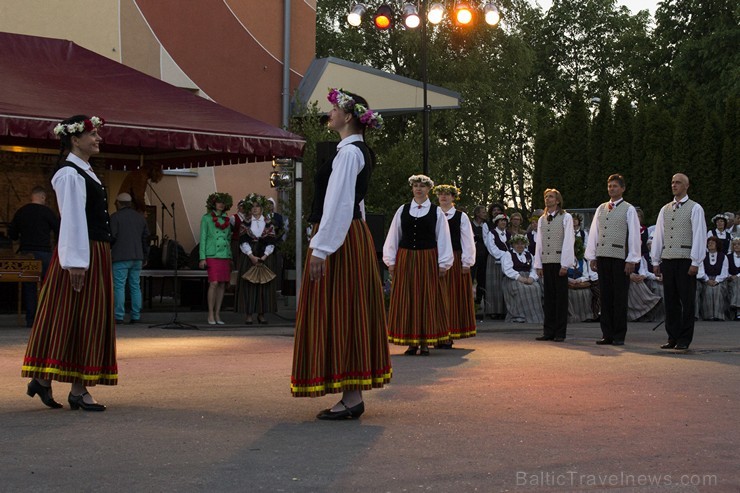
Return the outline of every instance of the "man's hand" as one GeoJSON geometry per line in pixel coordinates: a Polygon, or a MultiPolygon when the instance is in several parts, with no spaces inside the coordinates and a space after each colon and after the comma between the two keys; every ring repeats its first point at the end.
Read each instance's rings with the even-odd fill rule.
{"type": "Polygon", "coordinates": [[[635,264],[630,262],[626,262],[624,271],[626,275],[630,276],[635,270],[635,264]]]}
{"type": "Polygon", "coordinates": [[[568,269],[564,267],[561,267],[559,271],[559,275],[560,277],[564,277],[567,276],[568,269]]]}
{"type": "Polygon", "coordinates": [[[597,261],[595,260],[590,260],[589,263],[590,269],[595,272],[598,270],[597,267],[597,261]]]}
{"type": "Polygon", "coordinates": [[[695,266],[691,265],[688,271],[688,275],[692,276],[696,276],[698,272],[698,266],[695,266]]]}

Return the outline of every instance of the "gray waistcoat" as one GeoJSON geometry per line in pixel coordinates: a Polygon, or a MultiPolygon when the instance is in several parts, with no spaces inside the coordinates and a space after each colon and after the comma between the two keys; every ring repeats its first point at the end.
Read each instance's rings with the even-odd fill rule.
{"type": "Polygon", "coordinates": [[[664,244],[661,256],[662,259],[675,259],[690,258],[691,254],[693,233],[691,223],[691,211],[696,204],[693,200],[689,199],[677,209],[673,211],[672,202],[663,207],[664,244]]]}
{"type": "Polygon", "coordinates": [[[564,228],[564,220],[565,214],[554,215],[553,221],[547,222],[547,215],[543,216],[538,227],[541,231],[542,246],[541,247],[541,259],[542,263],[555,263],[560,264],[563,244],[565,235],[564,228]]]}
{"type": "Polygon", "coordinates": [[[627,211],[631,204],[623,200],[609,212],[607,202],[600,206],[597,213],[599,222],[598,234],[596,252],[596,257],[605,257],[621,259],[626,259],[627,253],[627,240],[628,236],[627,215],[627,211]]]}

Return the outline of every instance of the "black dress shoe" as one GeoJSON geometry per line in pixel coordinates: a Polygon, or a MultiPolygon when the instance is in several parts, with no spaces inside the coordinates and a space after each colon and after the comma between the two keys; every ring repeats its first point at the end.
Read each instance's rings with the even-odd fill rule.
{"type": "Polygon", "coordinates": [[[676,347],[676,343],[674,342],[668,341],[668,342],[660,346],[661,349],[673,349],[676,347]]]}
{"type": "Polygon", "coordinates": [[[544,336],[536,337],[535,340],[540,341],[551,341],[555,338],[550,336],[546,336],[542,335],[544,336]]]}
{"type": "Polygon", "coordinates": [[[430,354],[428,347],[427,349],[422,349],[419,351],[419,355],[422,356],[429,356],[430,354]]]}
{"type": "Polygon", "coordinates": [[[688,350],[689,346],[688,344],[676,344],[674,348],[676,350],[688,350]]]}
{"type": "Polygon", "coordinates": [[[263,317],[258,316],[257,318],[258,324],[268,324],[268,321],[263,317]]]}
{"type": "Polygon", "coordinates": [[[130,319],[128,323],[130,325],[139,324],[143,324],[146,322],[144,322],[140,319],[130,319]]]}
{"type": "Polygon", "coordinates": [[[551,341],[556,342],[564,342],[565,338],[561,337],[555,337],[551,339],[553,340],[551,341]]]}
{"type": "Polygon", "coordinates": [[[416,355],[418,348],[417,346],[409,346],[409,348],[402,354],[407,355],[416,355]]]}
{"type": "Polygon", "coordinates": [[[358,419],[364,412],[364,401],[351,408],[347,407],[343,401],[339,402],[345,409],[338,411],[331,411],[331,407],[322,411],[317,415],[317,419],[324,420],[335,420],[358,419]]]}
{"type": "Polygon", "coordinates": [[[75,396],[70,392],[68,397],[68,401],[72,410],[82,409],[86,411],[106,411],[106,406],[98,403],[90,404],[84,402],[84,396],[89,393],[85,392],[79,396],[75,396]]]}
{"type": "Polygon", "coordinates": [[[622,346],[624,345],[624,341],[620,341],[614,340],[612,343],[612,345],[617,346],[622,346]]]}
{"type": "Polygon", "coordinates": [[[613,344],[614,341],[611,339],[603,338],[601,339],[596,341],[596,344],[599,345],[609,345],[613,344]]]}
{"type": "Polygon", "coordinates": [[[452,339],[447,341],[438,343],[433,346],[437,349],[452,349],[453,343],[452,339]]]}
{"type": "Polygon", "coordinates": [[[115,322],[115,324],[121,325],[124,324],[124,320],[122,319],[116,319],[115,322]]]}
{"type": "Polygon", "coordinates": [[[32,379],[29,383],[27,389],[27,394],[31,397],[38,395],[43,403],[47,406],[54,409],[62,408],[63,405],[54,400],[51,394],[51,387],[46,387],[39,383],[36,379],[32,379]]]}

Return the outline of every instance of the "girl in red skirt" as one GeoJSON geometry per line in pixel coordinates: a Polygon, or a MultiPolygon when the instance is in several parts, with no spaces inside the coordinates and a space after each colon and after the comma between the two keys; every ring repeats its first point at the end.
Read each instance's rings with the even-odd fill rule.
{"type": "Polygon", "coordinates": [[[362,97],[342,90],[332,89],[327,97],[333,105],[328,117],[328,127],[341,135],[336,155],[317,169],[314,200],[311,217],[313,236],[310,242],[298,304],[291,388],[294,397],[313,397],[342,392],[342,398],[337,404],[320,412],[316,418],[324,420],[357,419],[364,411],[363,390],[382,387],[391,379],[391,365],[385,328],[386,322],[382,289],[372,238],[364,219],[364,199],[374,163],[374,154],[363,141],[365,127],[378,128],[383,124],[380,115],[370,109],[362,97]]]}
{"type": "Polygon", "coordinates": [[[41,290],[38,309],[22,366],[22,376],[32,378],[26,393],[32,397],[38,394],[44,404],[52,408],[63,408],[52,396],[51,380],[73,384],[67,400],[73,410],[81,408],[87,411],[104,411],[107,407],[97,403],[86,389],[97,384],[116,385],[118,381],[113,306],[112,269],[110,249],[111,233],[108,214],[106,190],[88,163],[92,156],[99,153],[100,137],[97,130],[105,123],[102,118],[79,115],[63,121],[54,128],[54,133],[60,137],[62,146],[59,168],[52,179],[61,215],[60,233],[55,251],[41,290]]]}
{"type": "Polygon", "coordinates": [[[448,318],[450,337],[449,341],[437,343],[435,347],[443,349],[452,349],[453,339],[467,338],[476,336],[475,310],[472,286],[471,269],[475,262],[476,256],[475,244],[471,222],[466,213],[456,210],[454,202],[459,196],[461,190],[453,185],[438,185],[431,191],[437,195],[439,206],[448,221],[454,258],[453,265],[443,278],[443,287],[448,310],[448,318]]]}
{"type": "Polygon", "coordinates": [[[399,207],[393,219],[383,249],[383,258],[392,277],[392,282],[389,315],[389,339],[392,343],[409,346],[404,355],[429,355],[428,345],[443,342],[449,339],[449,323],[441,278],[452,265],[454,259],[448,223],[442,210],[430,202],[428,195],[435,183],[426,175],[413,175],[408,179],[413,193],[413,201],[399,207]]]}

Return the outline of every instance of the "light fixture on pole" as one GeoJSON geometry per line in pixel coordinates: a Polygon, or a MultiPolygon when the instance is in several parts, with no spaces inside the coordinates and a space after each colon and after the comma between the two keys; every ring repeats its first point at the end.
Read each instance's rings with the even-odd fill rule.
{"type": "Polygon", "coordinates": [[[388,4],[382,4],[377,10],[374,16],[374,23],[377,29],[382,30],[387,30],[392,27],[393,23],[393,12],[391,8],[388,4]]]}
{"type": "Polygon", "coordinates": [[[470,25],[473,20],[473,12],[468,2],[464,1],[458,1],[455,6],[454,11],[453,18],[456,25],[461,26],[466,26],[470,25]]]}
{"type": "Polygon", "coordinates": [[[495,26],[499,23],[500,19],[500,14],[497,7],[491,2],[485,4],[483,9],[485,21],[489,26],[495,26]]]}
{"type": "Polygon", "coordinates": [[[413,29],[419,26],[420,22],[420,19],[417,7],[411,2],[407,2],[403,7],[402,16],[403,14],[404,23],[407,27],[413,29]]]}
{"type": "Polygon", "coordinates": [[[359,26],[362,20],[362,16],[366,13],[367,8],[364,4],[360,3],[356,3],[351,9],[347,17],[347,20],[349,24],[355,27],[359,26]]]}
{"type": "Polygon", "coordinates": [[[435,2],[430,5],[428,10],[427,17],[428,21],[433,24],[438,24],[442,21],[444,17],[445,11],[443,4],[439,2],[435,2]]]}

